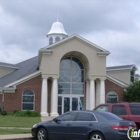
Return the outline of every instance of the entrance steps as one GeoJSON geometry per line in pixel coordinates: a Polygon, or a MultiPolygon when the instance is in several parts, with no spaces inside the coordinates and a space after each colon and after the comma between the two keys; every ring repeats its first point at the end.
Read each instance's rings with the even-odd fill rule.
{"type": "Polygon", "coordinates": [[[56,117],[48,116],[42,116],[41,119],[41,121],[46,121],[51,120],[56,117]]]}

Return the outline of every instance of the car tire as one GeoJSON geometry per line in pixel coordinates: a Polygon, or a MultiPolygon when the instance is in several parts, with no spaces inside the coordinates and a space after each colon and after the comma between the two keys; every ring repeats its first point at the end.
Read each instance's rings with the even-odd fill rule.
{"type": "Polygon", "coordinates": [[[37,140],[48,140],[48,136],[47,132],[45,128],[39,128],[37,132],[37,140]]]}
{"type": "Polygon", "coordinates": [[[89,140],[95,140],[93,139],[100,140],[105,140],[102,134],[98,132],[95,132],[91,134],[89,138],[89,140]]]}

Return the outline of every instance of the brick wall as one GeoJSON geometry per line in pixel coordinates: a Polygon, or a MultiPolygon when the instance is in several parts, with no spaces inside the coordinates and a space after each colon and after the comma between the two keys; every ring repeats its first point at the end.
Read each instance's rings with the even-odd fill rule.
{"type": "Polygon", "coordinates": [[[13,112],[15,110],[21,110],[22,108],[22,93],[25,92],[23,91],[28,89],[33,91],[35,95],[35,107],[34,105],[35,111],[40,112],[41,98],[41,87],[42,83],[41,76],[38,76],[25,82],[17,86],[16,92],[14,93],[6,93],[4,97],[4,109],[9,112],[13,112]]]}
{"type": "Polygon", "coordinates": [[[107,79],[106,81],[105,79],[105,91],[106,95],[109,91],[115,91],[118,95],[118,101],[123,101],[123,98],[124,88],[123,88],[116,84],[112,82],[107,79]]]}

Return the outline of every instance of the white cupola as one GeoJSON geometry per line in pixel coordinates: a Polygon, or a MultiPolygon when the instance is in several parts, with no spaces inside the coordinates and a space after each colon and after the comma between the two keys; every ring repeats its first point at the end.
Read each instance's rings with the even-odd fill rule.
{"type": "Polygon", "coordinates": [[[50,45],[59,41],[68,37],[67,33],[66,33],[62,23],[57,21],[58,22],[54,22],[52,25],[50,30],[47,35],[49,44],[50,45]]]}

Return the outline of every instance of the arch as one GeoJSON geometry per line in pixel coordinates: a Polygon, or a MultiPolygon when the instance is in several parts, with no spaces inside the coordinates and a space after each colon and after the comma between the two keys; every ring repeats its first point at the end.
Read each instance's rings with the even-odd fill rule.
{"type": "Polygon", "coordinates": [[[60,41],[60,37],[57,36],[55,39],[55,43],[59,41],[60,41]]]}
{"type": "Polygon", "coordinates": [[[26,90],[22,93],[22,110],[34,110],[34,103],[35,95],[33,91],[28,89],[26,90]]]}
{"type": "Polygon", "coordinates": [[[114,103],[118,102],[118,94],[114,91],[109,91],[106,96],[106,102],[109,103],[114,103]]]}
{"type": "Polygon", "coordinates": [[[58,113],[60,114],[64,113],[68,111],[75,110],[83,110],[84,108],[84,104],[85,82],[84,78],[86,77],[84,75],[85,71],[84,66],[82,62],[78,58],[71,56],[70,56],[62,59],[60,63],[60,72],[58,82],[58,113]],[[71,106],[73,107],[70,107],[71,106]]]}
{"type": "Polygon", "coordinates": [[[51,36],[49,39],[49,45],[53,44],[53,38],[51,36]]]}
{"type": "MultiPolygon", "coordinates": [[[[74,57],[79,59],[83,64],[85,71],[85,79],[88,79],[90,77],[89,74],[90,67],[88,58],[82,53],[77,51],[72,51],[70,52],[69,52],[63,55],[60,61],[61,63],[61,60],[67,57],[74,57]]],[[[60,68],[59,67],[59,69],[60,69],[60,68]]]]}

